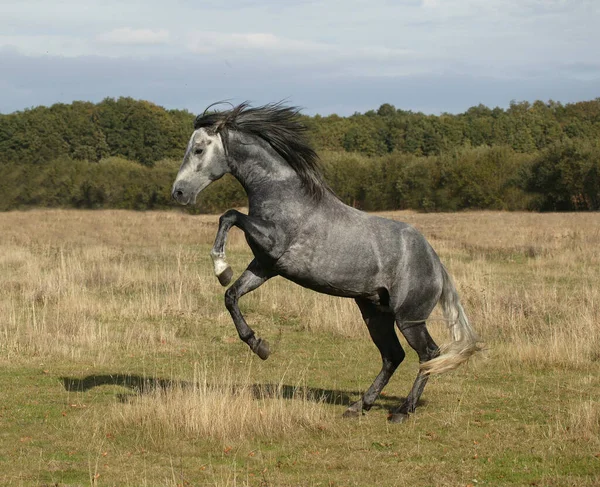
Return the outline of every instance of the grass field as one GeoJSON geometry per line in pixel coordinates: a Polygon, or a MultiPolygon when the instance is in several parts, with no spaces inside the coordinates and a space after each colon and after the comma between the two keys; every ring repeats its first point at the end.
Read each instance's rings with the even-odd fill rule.
{"type": "MultiPolygon", "coordinates": [[[[408,393],[418,367],[415,353],[404,344],[408,356],[370,413],[354,421],[340,417],[350,401],[357,399],[380,369],[380,359],[352,301],[319,295],[277,278],[241,300],[242,310],[258,334],[271,342],[273,355],[264,363],[240,342],[223,304],[223,290],[212,273],[209,253],[218,218],[175,213],[42,210],[0,213],[0,485],[33,486],[99,485],[106,486],[470,486],[485,485],[600,486],[600,214],[516,214],[487,212],[451,214],[392,213],[387,215],[414,224],[427,236],[454,277],[470,320],[487,344],[488,351],[453,373],[431,378],[419,408],[406,424],[387,424],[387,410],[408,393]]],[[[228,248],[229,260],[238,276],[252,257],[240,233],[233,231],[228,248]]],[[[440,344],[448,334],[442,322],[432,320],[429,327],[440,344]]]]}

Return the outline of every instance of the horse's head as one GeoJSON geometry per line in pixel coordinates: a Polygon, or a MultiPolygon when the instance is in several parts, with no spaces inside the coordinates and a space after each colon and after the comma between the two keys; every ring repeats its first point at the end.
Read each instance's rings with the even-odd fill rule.
{"type": "Polygon", "coordinates": [[[221,135],[208,128],[199,128],[193,132],[187,147],[183,161],[172,188],[172,196],[178,203],[185,205],[195,203],[197,195],[212,182],[220,178],[229,171],[224,147],[221,135]]]}

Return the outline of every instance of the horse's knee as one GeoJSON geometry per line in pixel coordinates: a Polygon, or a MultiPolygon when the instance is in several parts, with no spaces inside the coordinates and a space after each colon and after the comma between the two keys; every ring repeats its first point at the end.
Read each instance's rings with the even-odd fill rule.
{"type": "Polygon", "coordinates": [[[405,353],[402,348],[398,348],[391,353],[382,354],[382,360],[384,369],[385,369],[392,373],[396,370],[405,358],[405,353]]]}
{"type": "Polygon", "coordinates": [[[440,356],[441,352],[439,347],[438,346],[434,344],[434,346],[430,348],[428,348],[428,352],[429,358],[426,360],[431,360],[439,356],[440,356]]]}
{"type": "Polygon", "coordinates": [[[219,221],[219,225],[221,226],[224,224],[231,222],[232,222],[232,224],[236,217],[238,212],[235,210],[232,209],[228,210],[220,216],[219,221]]]}
{"type": "Polygon", "coordinates": [[[396,351],[388,357],[384,358],[384,363],[387,361],[388,364],[391,369],[394,370],[401,364],[405,357],[405,353],[403,349],[399,348],[398,350],[394,350],[396,351]]]}
{"type": "Polygon", "coordinates": [[[440,349],[437,347],[433,348],[428,347],[424,351],[420,352],[418,352],[419,362],[420,363],[422,364],[431,360],[439,356],[440,354],[440,349]]]}
{"type": "Polygon", "coordinates": [[[233,289],[234,288],[230,288],[225,292],[224,297],[225,305],[227,309],[231,311],[233,309],[237,306],[238,297],[236,293],[233,289]]]}

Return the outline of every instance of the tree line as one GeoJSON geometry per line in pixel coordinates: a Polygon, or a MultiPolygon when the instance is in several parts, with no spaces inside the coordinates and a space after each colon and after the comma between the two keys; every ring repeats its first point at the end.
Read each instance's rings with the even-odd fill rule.
{"type": "MultiPolygon", "coordinates": [[[[452,211],[466,208],[553,211],[600,210],[600,99],[564,105],[556,102],[513,103],[506,109],[476,106],[461,114],[428,115],[400,110],[389,104],[381,105],[378,110],[350,116],[304,117],[313,143],[320,154],[326,180],[345,203],[368,210],[415,209],[427,211],[452,211]]],[[[154,104],[129,98],[106,99],[99,103],[77,102],[37,108],[0,116],[0,210],[37,206],[50,207],[158,209],[171,206],[170,188],[192,129],[194,115],[184,110],[166,110],[154,104]]],[[[198,205],[190,211],[219,211],[227,207],[245,205],[243,189],[231,178],[225,178],[200,196],[198,205]]]]}

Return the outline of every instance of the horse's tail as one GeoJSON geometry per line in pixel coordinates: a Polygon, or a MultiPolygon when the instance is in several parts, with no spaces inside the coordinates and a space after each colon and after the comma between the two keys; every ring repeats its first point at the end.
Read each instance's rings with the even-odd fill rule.
{"type": "Polygon", "coordinates": [[[420,369],[426,374],[437,374],[453,370],[466,361],[475,353],[483,349],[479,344],[479,338],[467,319],[451,277],[442,264],[443,285],[440,303],[442,307],[445,320],[447,320],[451,334],[452,342],[441,347],[439,356],[422,364],[420,369]]]}

